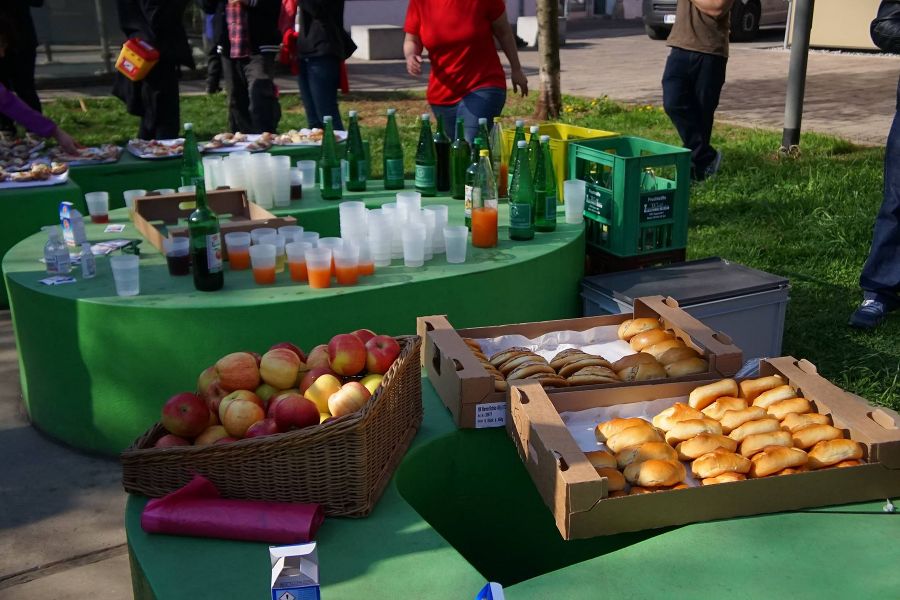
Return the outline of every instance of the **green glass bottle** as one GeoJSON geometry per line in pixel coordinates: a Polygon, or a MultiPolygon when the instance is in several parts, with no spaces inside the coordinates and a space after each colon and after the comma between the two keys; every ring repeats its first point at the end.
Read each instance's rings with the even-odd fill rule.
{"type": "Polygon", "coordinates": [[[203,167],[192,124],[185,123],[185,142],[184,146],[182,176],[188,176],[188,181],[183,184],[195,186],[195,210],[188,216],[188,225],[194,287],[201,291],[218,291],[224,286],[224,277],[222,259],[222,239],[217,215],[208,207],[206,193],[203,167]]]}
{"type": "Polygon", "coordinates": [[[476,137],[480,137],[484,142],[483,148],[488,149],[490,155],[491,150],[490,143],[490,134],[487,123],[487,119],[481,116],[478,120],[478,127],[476,137]]]}
{"type": "Polygon", "coordinates": [[[346,159],[348,163],[348,180],[346,185],[348,191],[365,191],[367,187],[368,169],[368,164],[359,126],[357,111],[349,111],[349,125],[347,142],[346,159]]]}
{"type": "Polygon", "coordinates": [[[473,203],[473,195],[477,182],[478,168],[479,170],[480,151],[483,147],[483,141],[480,137],[476,137],[473,142],[471,153],[465,174],[464,204],[465,224],[471,231],[471,218],[473,203]]]}
{"type": "Polygon", "coordinates": [[[513,174],[516,168],[516,162],[518,158],[518,141],[525,141],[524,121],[520,119],[515,121],[515,126],[514,135],[509,154],[509,164],[507,177],[508,179],[507,185],[508,191],[511,186],[513,174]]]}
{"type": "Polygon", "coordinates": [[[396,109],[390,107],[387,111],[387,122],[384,139],[383,150],[384,189],[389,190],[404,189],[404,169],[403,150],[396,120],[396,109]]]}
{"type": "Polygon", "coordinates": [[[535,197],[533,181],[527,153],[527,143],[523,140],[518,142],[516,167],[510,188],[509,209],[510,215],[509,236],[511,240],[529,240],[534,238],[534,212],[535,197]]]}
{"type": "Polygon", "coordinates": [[[539,232],[548,232],[556,230],[557,195],[556,182],[552,161],[552,155],[549,144],[550,140],[549,136],[543,134],[540,138],[540,143],[537,149],[536,169],[534,176],[534,191],[536,200],[535,223],[535,230],[539,232]]]}
{"type": "Polygon", "coordinates": [[[336,144],[334,134],[332,116],[323,116],[324,130],[319,163],[319,187],[322,199],[331,200],[342,198],[342,182],[341,163],[337,156],[336,144]]]}
{"type": "Polygon", "coordinates": [[[449,138],[445,133],[443,119],[438,117],[436,125],[436,131],[433,138],[436,156],[436,188],[438,192],[447,192],[451,189],[450,166],[450,152],[451,142],[449,138]]]}
{"type": "Polygon", "coordinates": [[[536,171],[537,163],[536,159],[540,142],[539,127],[535,125],[530,127],[530,134],[528,142],[528,151],[529,165],[533,175],[536,171]]]}
{"type": "Polygon", "coordinates": [[[430,126],[430,115],[426,113],[421,116],[420,136],[418,142],[415,160],[415,188],[423,196],[435,196],[437,192],[436,179],[437,162],[433,136],[430,126]]]}
{"type": "Polygon", "coordinates": [[[465,180],[466,170],[471,162],[471,156],[470,147],[465,138],[464,118],[457,118],[455,138],[451,146],[450,153],[451,194],[454,199],[465,199],[465,180]]]}

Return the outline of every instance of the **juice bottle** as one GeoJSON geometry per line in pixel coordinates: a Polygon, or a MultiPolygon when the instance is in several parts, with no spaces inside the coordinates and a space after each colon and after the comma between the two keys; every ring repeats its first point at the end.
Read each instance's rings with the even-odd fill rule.
{"type": "Polygon", "coordinates": [[[483,248],[496,247],[498,239],[498,203],[496,183],[491,168],[491,163],[488,149],[480,150],[475,189],[473,195],[473,203],[471,225],[473,246],[483,248]]]}

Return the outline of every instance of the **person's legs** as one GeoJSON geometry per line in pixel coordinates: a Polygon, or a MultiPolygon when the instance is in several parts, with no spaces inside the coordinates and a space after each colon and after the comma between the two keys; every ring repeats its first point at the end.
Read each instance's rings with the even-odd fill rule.
{"type": "Polygon", "coordinates": [[[212,44],[207,54],[207,69],[206,90],[207,94],[216,94],[221,88],[221,84],[223,73],[222,64],[217,45],[212,44]]]}
{"type": "Polygon", "coordinates": [[[311,123],[310,127],[322,127],[322,117],[332,115],[333,125],[336,130],[344,129],[337,101],[337,91],[340,84],[340,62],[335,56],[322,56],[320,57],[307,57],[302,60],[301,71],[306,71],[306,77],[307,93],[304,94],[301,85],[301,92],[304,104],[308,112],[308,119],[311,123]],[[313,119],[309,111],[311,106],[316,119],[316,124],[312,124],[313,119]]]}
{"type": "Polygon", "coordinates": [[[233,59],[221,53],[220,57],[222,64],[225,87],[228,98],[229,116],[229,129],[233,132],[247,132],[254,127],[249,112],[249,99],[247,83],[244,71],[244,66],[249,59],[233,59]]]}
{"type": "MultiPolygon", "coordinates": [[[[676,48],[672,48],[668,57],[662,78],[663,96],[663,105],[666,112],[680,136],[684,146],[692,151],[692,165],[696,166],[697,153],[702,150],[702,128],[698,120],[700,109],[695,93],[694,58],[695,53],[676,48]]],[[[699,175],[692,167],[692,176],[699,175]]]]}
{"type": "Polygon", "coordinates": [[[445,133],[452,139],[451,140],[455,139],[455,129],[459,103],[455,104],[449,105],[430,105],[431,109],[436,121],[440,118],[443,122],[445,133]]]}
{"type": "Polygon", "coordinates": [[[704,178],[713,174],[710,170],[718,160],[718,152],[710,144],[715,112],[719,103],[721,91],[725,81],[727,58],[720,56],[705,54],[699,54],[699,67],[696,72],[694,95],[699,106],[698,125],[699,145],[692,155],[695,171],[700,178],[704,178]]]}
{"type": "Polygon", "coordinates": [[[298,85],[307,120],[307,128],[322,128],[322,122],[321,115],[317,112],[310,80],[310,69],[307,65],[307,59],[300,59],[298,78],[298,85]]]}
{"type": "Polygon", "coordinates": [[[248,132],[255,133],[270,132],[274,133],[277,129],[280,112],[279,102],[276,96],[274,83],[275,61],[274,53],[260,53],[251,55],[244,69],[249,91],[249,112],[252,122],[252,129],[248,132]]]}
{"type": "Polygon", "coordinates": [[[465,120],[466,139],[470,142],[476,137],[479,118],[487,118],[489,130],[494,117],[501,114],[506,98],[506,89],[489,87],[475,90],[464,96],[459,104],[457,115],[465,120]]]}
{"type": "Polygon", "coordinates": [[[177,138],[181,129],[178,75],[178,66],[172,63],[160,61],[141,83],[141,91],[144,108],[144,113],[141,120],[139,135],[140,139],[168,139],[177,138]]]}

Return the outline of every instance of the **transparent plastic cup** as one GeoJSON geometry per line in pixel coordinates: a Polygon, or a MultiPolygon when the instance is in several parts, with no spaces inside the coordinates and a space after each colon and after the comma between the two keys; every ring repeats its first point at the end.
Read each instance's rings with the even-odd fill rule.
{"type": "Polygon", "coordinates": [[[446,259],[448,263],[455,264],[465,263],[466,259],[468,236],[469,232],[466,226],[447,226],[443,228],[443,234],[446,245],[446,259]]]}
{"type": "Polygon", "coordinates": [[[301,186],[303,190],[314,188],[316,184],[315,180],[316,170],[316,166],[317,164],[315,160],[302,160],[297,162],[297,168],[299,169],[301,180],[301,186]]]}
{"type": "Polygon", "coordinates": [[[177,189],[178,193],[196,193],[196,186],[194,185],[188,185],[186,186],[179,186],[177,189]]]}
{"type": "Polygon", "coordinates": [[[426,228],[424,223],[411,222],[405,225],[402,232],[403,257],[405,266],[414,268],[423,266],[425,254],[426,232],[426,228]]]}
{"type": "Polygon", "coordinates": [[[406,190],[397,193],[396,196],[397,211],[402,221],[408,220],[410,216],[418,212],[421,208],[421,194],[418,192],[406,190]]]}
{"type": "Polygon", "coordinates": [[[305,252],[313,247],[310,243],[304,242],[292,242],[285,245],[286,258],[291,278],[293,281],[304,282],[308,281],[308,274],[305,255],[305,252]]]}
{"type": "Polygon", "coordinates": [[[139,257],[136,255],[120,255],[110,257],[110,264],[112,269],[117,295],[122,297],[135,296],[140,293],[139,264],[139,257]]]}
{"type": "Polygon", "coordinates": [[[276,246],[269,244],[258,244],[250,247],[249,251],[253,273],[254,280],[257,285],[265,285],[274,284],[276,279],[276,246]]]}
{"type": "Polygon", "coordinates": [[[260,238],[267,235],[272,235],[277,234],[277,229],[264,227],[254,229],[250,232],[252,244],[256,244],[260,243],[260,238]]]}
{"type": "Polygon", "coordinates": [[[586,183],[581,180],[566,180],[564,183],[564,197],[565,219],[567,224],[577,224],[583,222],[583,214],[585,201],[586,187],[586,183]]]}
{"type": "Polygon", "coordinates": [[[290,206],[291,196],[291,173],[290,156],[284,155],[276,155],[270,157],[270,167],[273,173],[274,189],[274,207],[286,207],[290,206]]]}
{"type": "Polygon", "coordinates": [[[190,239],[186,237],[163,238],[163,250],[166,258],[169,274],[173,276],[182,276],[190,274],[190,239]]]}
{"type": "Polygon", "coordinates": [[[371,246],[368,240],[362,240],[356,244],[359,250],[358,265],[359,276],[365,276],[374,275],[375,271],[374,257],[371,250],[371,246]]]}
{"type": "Polygon", "coordinates": [[[300,241],[310,243],[313,247],[317,246],[319,238],[319,232],[305,231],[298,236],[295,236],[295,241],[300,241]]]}
{"type": "Polygon", "coordinates": [[[332,251],[335,265],[335,271],[337,282],[342,285],[353,285],[357,283],[359,274],[358,270],[359,262],[359,247],[354,244],[346,243],[332,251]]]}
{"type": "MultiPolygon", "coordinates": [[[[330,237],[320,238],[317,243],[317,248],[326,248],[333,251],[337,248],[343,247],[344,241],[342,238],[330,237]]],[[[334,275],[336,274],[334,262],[332,260],[332,269],[331,274],[334,275]]]]}
{"type": "Polygon", "coordinates": [[[379,237],[370,239],[369,244],[375,268],[376,267],[385,267],[390,266],[392,258],[391,243],[391,238],[387,237],[379,237]]]}
{"type": "Polygon", "coordinates": [[[424,209],[420,211],[421,221],[426,225],[426,242],[424,250],[424,257],[426,261],[433,259],[433,250],[435,231],[435,214],[430,211],[425,211],[424,209]]]}
{"type": "Polygon", "coordinates": [[[249,250],[251,245],[251,234],[246,232],[232,232],[225,234],[224,238],[226,246],[230,268],[230,270],[246,270],[251,267],[249,250]]]}
{"type": "Polygon", "coordinates": [[[432,239],[432,250],[434,254],[444,254],[445,250],[445,245],[443,233],[443,229],[448,223],[448,217],[449,209],[448,205],[433,205],[424,207],[424,210],[434,214],[434,235],[432,239]]]}
{"type": "Polygon", "coordinates": [[[90,217],[92,222],[97,223],[108,223],[109,200],[109,196],[108,192],[102,191],[85,193],[85,199],[90,217]]]}
{"type": "Polygon", "coordinates": [[[148,191],[143,189],[135,189],[133,190],[127,190],[123,192],[123,194],[125,205],[128,210],[134,210],[134,199],[146,196],[148,191]]]}
{"type": "Polygon", "coordinates": [[[321,247],[311,248],[306,250],[305,255],[310,287],[314,289],[321,289],[330,287],[332,272],[332,252],[331,248],[321,247]]]}
{"type": "Polygon", "coordinates": [[[282,236],[278,234],[261,236],[260,241],[260,245],[270,244],[276,247],[276,273],[280,273],[284,271],[285,265],[285,251],[286,239],[282,236]]]}
{"type": "Polygon", "coordinates": [[[176,190],[173,188],[161,188],[153,190],[154,193],[161,195],[170,195],[176,193],[176,190]]]}
{"type": "Polygon", "coordinates": [[[298,234],[302,234],[304,232],[304,228],[302,226],[290,225],[288,226],[282,226],[277,229],[279,235],[284,236],[287,242],[298,241],[295,239],[298,234]]]}

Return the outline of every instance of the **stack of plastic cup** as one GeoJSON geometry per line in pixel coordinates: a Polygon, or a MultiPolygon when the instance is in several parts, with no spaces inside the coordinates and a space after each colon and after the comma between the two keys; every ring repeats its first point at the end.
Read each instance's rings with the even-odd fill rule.
{"type": "Polygon", "coordinates": [[[283,272],[285,264],[285,249],[286,241],[285,237],[277,234],[261,236],[259,241],[260,245],[273,245],[276,249],[276,263],[275,268],[277,274],[283,272]]]}
{"type": "Polygon", "coordinates": [[[286,207],[290,205],[291,197],[291,172],[290,157],[286,155],[278,155],[274,156],[270,156],[269,163],[272,174],[274,205],[276,207],[286,207]]]}
{"type": "Polygon", "coordinates": [[[304,233],[304,229],[302,226],[290,225],[288,226],[282,226],[278,228],[278,234],[284,236],[287,242],[300,241],[296,239],[297,235],[304,233]]]}
{"type": "Polygon", "coordinates": [[[315,188],[316,184],[315,180],[317,164],[315,160],[301,160],[297,162],[297,168],[299,169],[301,180],[301,186],[303,190],[315,188]]]}
{"type": "Polygon", "coordinates": [[[452,264],[459,263],[464,263],[466,260],[467,242],[469,233],[467,227],[463,226],[445,226],[443,232],[446,245],[446,258],[447,262],[452,264]]]}
{"type": "Polygon", "coordinates": [[[418,216],[420,221],[426,225],[426,241],[424,251],[424,256],[426,261],[433,259],[433,249],[435,230],[435,217],[434,213],[430,211],[420,210],[418,216]]]}
{"type": "Polygon", "coordinates": [[[445,254],[445,245],[443,233],[443,229],[448,225],[448,211],[449,209],[447,205],[432,205],[424,207],[424,210],[433,213],[434,217],[434,235],[432,239],[432,250],[434,254],[445,254]]]}
{"type": "Polygon", "coordinates": [[[391,255],[393,259],[403,259],[402,226],[405,221],[399,218],[399,213],[397,203],[386,203],[380,208],[386,216],[386,222],[391,228],[391,255]]]}
{"type": "Polygon", "coordinates": [[[330,287],[330,282],[332,274],[332,252],[331,248],[317,247],[306,249],[305,254],[309,283],[310,287],[316,289],[326,288],[330,287]]]}
{"type": "Polygon", "coordinates": [[[249,175],[250,163],[250,153],[247,151],[236,151],[228,154],[220,168],[224,173],[225,185],[233,189],[238,188],[247,190],[248,194],[248,199],[252,197],[251,183],[249,175]]]}
{"type": "Polygon", "coordinates": [[[359,201],[347,201],[339,203],[339,217],[341,237],[355,242],[368,236],[367,214],[367,210],[364,203],[359,201]]]}
{"type": "Polygon", "coordinates": [[[204,173],[205,189],[208,191],[215,190],[220,185],[225,185],[224,179],[220,170],[223,163],[221,155],[204,156],[202,162],[204,173]]]}
{"type": "Polygon", "coordinates": [[[271,208],[274,206],[275,184],[275,177],[271,163],[271,155],[268,153],[260,152],[250,156],[249,164],[250,182],[250,200],[254,202],[263,208],[271,208]]]}
{"type": "Polygon", "coordinates": [[[224,238],[228,255],[230,270],[245,270],[250,268],[250,260],[249,249],[251,245],[251,234],[244,232],[233,232],[225,234],[224,238]]]}
{"type": "Polygon", "coordinates": [[[369,247],[374,264],[373,266],[383,267],[391,265],[391,250],[393,235],[393,227],[389,220],[388,214],[383,209],[369,210],[369,222],[368,233],[369,247]]]}
{"type": "Polygon", "coordinates": [[[359,248],[356,244],[350,243],[345,243],[341,246],[333,249],[333,261],[335,265],[335,274],[338,283],[344,285],[353,285],[357,283],[359,274],[358,271],[359,248]]]}
{"type": "Polygon", "coordinates": [[[424,223],[415,221],[404,224],[402,231],[403,260],[406,267],[416,268],[424,265],[425,248],[426,238],[426,227],[424,223]]]}
{"type": "Polygon", "coordinates": [[[375,269],[374,259],[371,250],[370,241],[364,240],[355,245],[358,247],[358,271],[360,276],[374,275],[375,269]]]}
{"type": "Polygon", "coordinates": [[[267,235],[272,235],[277,234],[277,230],[273,228],[264,227],[260,228],[253,229],[250,233],[252,244],[260,244],[260,238],[267,235]]]}
{"type": "Polygon", "coordinates": [[[308,281],[308,272],[306,263],[305,252],[313,247],[307,242],[296,241],[286,244],[285,249],[287,263],[292,281],[304,282],[308,281]]]}
{"type": "Polygon", "coordinates": [[[410,216],[416,214],[421,208],[421,194],[418,192],[407,190],[396,193],[396,202],[399,219],[402,222],[408,221],[410,216]]]}

